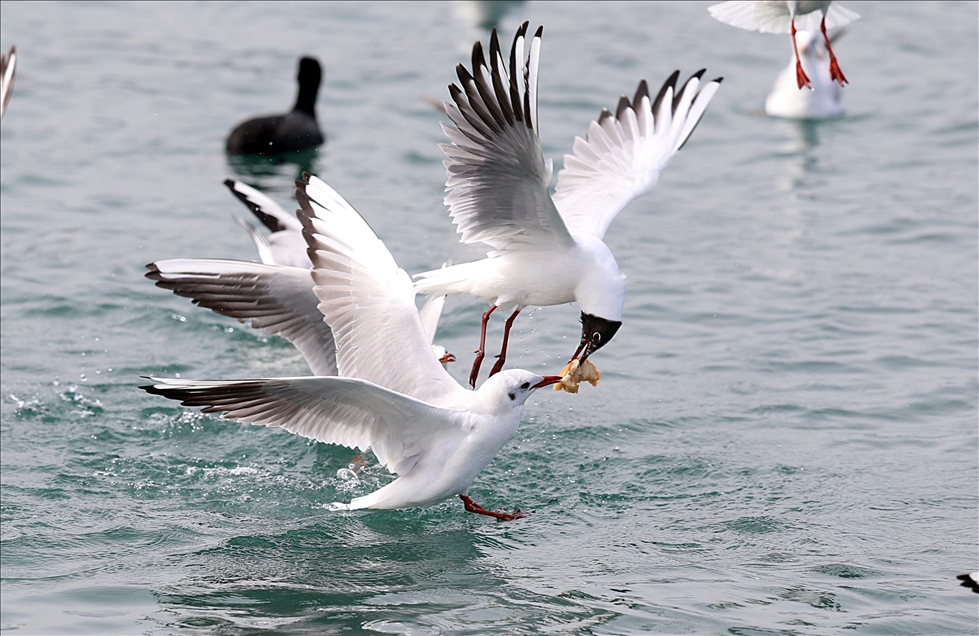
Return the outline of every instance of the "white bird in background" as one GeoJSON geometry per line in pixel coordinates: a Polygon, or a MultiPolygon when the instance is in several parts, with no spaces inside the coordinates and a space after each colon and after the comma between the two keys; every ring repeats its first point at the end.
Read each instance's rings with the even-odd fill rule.
{"type": "Polygon", "coordinates": [[[0,54],[0,117],[1,119],[6,110],[13,88],[17,58],[15,46],[11,46],[10,50],[6,55],[0,54]]]}
{"type": "Polygon", "coordinates": [[[797,88],[810,87],[810,80],[804,71],[796,45],[796,30],[821,31],[830,60],[829,64],[830,78],[841,84],[848,82],[840,70],[826,30],[842,27],[859,18],[858,14],[830,1],[764,1],[734,0],[707,7],[712,17],[726,24],[748,30],[769,33],[791,33],[795,52],[797,88]]]}
{"type": "MultiPolygon", "coordinates": [[[[841,116],[844,110],[844,92],[841,85],[833,81],[831,77],[827,50],[817,32],[798,30],[795,37],[802,66],[810,80],[810,91],[799,90],[796,85],[795,68],[796,63],[794,55],[778,75],[772,89],[765,102],[765,112],[771,116],[797,119],[823,119],[841,116]]],[[[830,40],[835,43],[845,31],[839,30],[831,35],[830,40]]]]}
{"type": "Polygon", "coordinates": [[[582,337],[572,359],[581,362],[609,341],[621,325],[625,281],[612,254],[602,239],[609,224],[630,201],[651,189],[670,160],[691,135],[722,80],[701,83],[701,70],[676,91],[677,71],[669,77],[654,100],[650,100],[646,82],[642,80],[632,101],[623,95],[614,115],[607,110],[589,128],[585,139],[575,138],[573,155],[566,155],[553,198],[549,191],[552,174],[551,162],[543,159],[538,132],[537,101],[538,72],[542,27],[531,40],[528,60],[524,58],[527,22],[518,29],[507,64],[501,53],[495,29],[491,35],[489,68],[479,41],[473,46],[472,76],[462,64],[456,68],[462,87],[449,86],[453,102],[444,105],[452,124],[442,126],[451,143],[442,145],[448,174],[446,204],[464,243],[483,242],[493,248],[486,259],[418,274],[414,289],[428,295],[470,294],[492,304],[482,317],[480,341],[469,379],[474,387],[484,352],[487,320],[496,308],[516,308],[506,322],[501,351],[490,375],[497,373],[504,364],[510,327],[523,306],[554,305],[577,301],[581,309],[582,337]]]}
{"type": "Polygon", "coordinates": [[[400,477],[374,492],[337,507],[387,509],[429,505],[458,494],[468,511],[508,521],[523,516],[521,512],[505,513],[486,510],[467,497],[470,486],[518,428],[526,399],[537,389],[560,381],[559,376],[541,376],[525,370],[510,370],[499,374],[474,391],[463,389],[433,358],[415,306],[411,281],[360,215],[325,183],[309,175],[296,191],[302,210],[300,214],[314,266],[312,271],[319,307],[335,338],[339,377],[276,378],[251,380],[207,381],[151,378],[154,383],[143,390],[245,422],[279,427],[322,442],[372,450],[380,462],[400,477]]]}

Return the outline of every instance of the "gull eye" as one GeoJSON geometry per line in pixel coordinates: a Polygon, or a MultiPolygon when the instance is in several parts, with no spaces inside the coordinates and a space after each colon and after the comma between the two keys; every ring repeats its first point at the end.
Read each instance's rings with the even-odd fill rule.
{"type": "Polygon", "coordinates": [[[530,383],[529,382],[525,382],[519,387],[523,390],[525,390],[529,389],[530,385],[530,383]]]}
{"type": "Polygon", "coordinates": [[[592,335],[591,340],[596,343],[602,342],[601,341],[602,337],[600,333],[595,331],[592,335]]]}

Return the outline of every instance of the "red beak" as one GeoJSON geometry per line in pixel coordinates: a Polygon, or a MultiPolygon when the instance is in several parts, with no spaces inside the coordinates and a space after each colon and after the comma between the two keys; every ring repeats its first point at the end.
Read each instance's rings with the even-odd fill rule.
{"type": "Polygon", "coordinates": [[[449,362],[455,362],[456,360],[455,355],[447,351],[439,360],[440,364],[445,364],[449,362]]]}
{"type": "Polygon", "coordinates": [[[559,382],[562,380],[562,376],[543,376],[543,380],[531,387],[535,389],[554,384],[559,382]]]}

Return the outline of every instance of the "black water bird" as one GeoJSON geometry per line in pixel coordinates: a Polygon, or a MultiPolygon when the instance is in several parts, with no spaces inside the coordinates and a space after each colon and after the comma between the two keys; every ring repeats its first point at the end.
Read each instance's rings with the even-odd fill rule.
{"type": "Polygon", "coordinates": [[[238,154],[275,154],[308,149],[322,144],[325,140],[316,120],[315,103],[322,76],[320,64],[314,58],[304,57],[300,59],[297,79],[299,86],[298,94],[293,110],[287,113],[266,116],[250,119],[240,124],[232,131],[227,140],[226,148],[229,153],[238,154]]]}

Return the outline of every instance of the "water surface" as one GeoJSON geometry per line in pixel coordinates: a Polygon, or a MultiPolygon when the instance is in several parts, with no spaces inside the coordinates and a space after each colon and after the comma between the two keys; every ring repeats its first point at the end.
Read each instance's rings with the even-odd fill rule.
{"type": "MultiPolygon", "coordinates": [[[[540,81],[542,142],[557,164],[589,122],[645,77],[655,86],[676,68],[726,77],[704,120],[652,192],[623,211],[605,237],[628,278],[623,329],[594,359],[603,380],[575,396],[542,391],[529,403],[521,430],[473,486],[472,496],[485,506],[536,510],[528,519],[506,524],[466,514],[455,500],[422,510],[334,513],[326,505],[368,492],[391,478],[373,462],[354,485],[336,477],[352,453],[273,430],[213,418],[137,390],[142,374],[221,378],[304,374],[304,363],[290,346],[193,306],[143,279],[144,263],[172,257],[256,258],[249,240],[230,217],[245,212],[220,183],[227,177],[246,179],[289,206],[295,177],[304,169],[319,174],[361,211],[408,272],[480,257],[479,247],[460,245],[444,208],[440,118],[418,96],[442,98],[473,41],[488,34],[469,4],[0,4],[0,43],[20,53],[15,93],[2,123],[1,487],[2,628],[13,633],[284,634],[362,633],[789,634],[862,633],[975,634],[978,600],[953,578],[977,564],[979,256],[977,248],[977,61],[979,17],[975,3],[846,3],[863,16],[836,48],[849,84],[847,117],[821,124],[774,120],[760,114],[766,92],[790,54],[788,38],[739,31],[710,19],[705,4],[508,3],[498,20],[506,39],[523,20],[545,25],[540,81]],[[304,53],[318,56],[327,70],[318,111],[328,144],[285,163],[228,161],[222,140],[237,121],[292,105],[296,59],[304,53]]],[[[529,310],[516,322],[510,364],[555,373],[576,344],[578,310],[565,306],[529,310]]],[[[460,357],[453,376],[466,378],[483,304],[463,297],[448,302],[438,339],[460,357]]],[[[501,319],[488,338],[499,343],[501,319]]]]}

